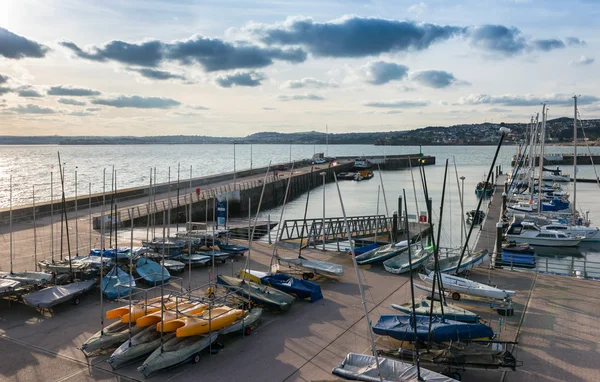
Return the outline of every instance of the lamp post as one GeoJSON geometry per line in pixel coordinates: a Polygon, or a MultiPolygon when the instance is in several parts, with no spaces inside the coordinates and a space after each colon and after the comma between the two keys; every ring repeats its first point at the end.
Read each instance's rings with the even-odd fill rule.
{"type": "Polygon", "coordinates": [[[464,224],[465,226],[464,217],[465,217],[464,212],[464,182],[465,178],[466,177],[462,176],[460,178],[462,183],[461,188],[461,245],[463,244],[464,232],[464,224]]]}
{"type": "Polygon", "coordinates": [[[233,145],[234,161],[233,166],[234,172],[233,176],[234,186],[234,192],[236,189],[236,152],[236,142],[234,142],[233,145]]]}
{"type": "Polygon", "coordinates": [[[323,213],[322,224],[323,244],[323,251],[325,251],[325,243],[326,239],[325,228],[325,212],[326,214],[325,205],[325,192],[326,176],[326,172],[321,172],[320,174],[323,178],[323,213]]]}

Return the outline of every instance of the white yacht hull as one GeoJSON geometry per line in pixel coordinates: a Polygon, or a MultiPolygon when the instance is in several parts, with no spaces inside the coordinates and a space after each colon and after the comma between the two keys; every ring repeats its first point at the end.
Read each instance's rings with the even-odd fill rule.
{"type": "Polygon", "coordinates": [[[543,238],[527,237],[519,235],[506,235],[506,241],[513,241],[517,243],[525,243],[536,246],[561,247],[574,247],[579,245],[582,239],[559,239],[543,238]]]}

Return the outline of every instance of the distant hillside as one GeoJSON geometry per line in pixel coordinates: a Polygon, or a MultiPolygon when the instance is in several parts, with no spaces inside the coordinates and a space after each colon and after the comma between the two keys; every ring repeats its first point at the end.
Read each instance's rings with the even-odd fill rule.
{"type": "MultiPolygon", "coordinates": [[[[327,141],[331,144],[363,144],[386,145],[476,145],[495,144],[499,137],[499,127],[505,126],[511,129],[511,133],[508,138],[508,142],[515,142],[524,139],[527,124],[521,123],[482,123],[478,124],[464,124],[449,126],[433,126],[412,130],[381,132],[347,133],[327,134],[315,131],[291,133],[265,132],[256,133],[240,138],[231,137],[187,136],[182,135],[170,136],[149,136],[145,137],[127,136],[118,137],[108,136],[101,137],[97,136],[35,136],[31,137],[19,136],[0,136],[0,144],[19,145],[44,144],[77,145],[151,144],[229,144],[234,143],[247,144],[251,143],[274,144],[323,144],[327,141]]],[[[550,142],[565,142],[573,139],[573,118],[558,118],[548,121],[546,138],[550,142]]],[[[588,139],[593,140],[600,138],[600,120],[583,120],[581,123],[588,139]]],[[[583,138],[582,129],[578,133],[579,138],[583,138]]]]}

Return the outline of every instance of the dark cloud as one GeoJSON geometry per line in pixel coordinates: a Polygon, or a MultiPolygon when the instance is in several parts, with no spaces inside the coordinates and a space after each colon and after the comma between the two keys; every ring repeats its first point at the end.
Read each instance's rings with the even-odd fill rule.
{"type": "Polygon", "coordinates": [[[90,102],[93,104],[110,106],[120,108],[129,108],[152,109],[166,109],[182,105],[179,101],[170,98],[156,97],[126,96],[120,96],[109,98],[102,98],[94,99],[90,102]]]}
{"type": "Polygon", "coordinates": [[[234,44],[217,39],[194,35],[191,39],[167,43],[155,40],[137,44],[114,40],[101,47],[93,47],[88,51],[84,51],[72,42],[61,42],[60,44],[70,50],[77,56],[84,59],[101,62],[114,61],[125,64],[146,67],[158,67],[162,61],[176,61],[184,65],[200,64],[207,72],[226,70],[259,68],[269,66],[276,60],[298,63],[306,60],[306,53],[300,49],[293,49],[285,50],[277,48],[264,48],[247,44],[234,44]]]}
{"type": "Polygon", "coordinates": [[[363,103],[364,106],[382,108],[414,108],[427,106],[431,103],[427,101],[398,100],[391,100],[389,101],[368,101],[363,103]]]}
{"type": "Polygon", "coordinates": [[[376,85],[381,85],[396,80],[400,80],[406,77],[408,72],[408,67],[399,64],[381,61],[373,61],[375,62],[370,62],[360,68],[360,71],[366,82],[376,85]]]}
{"type": "Polygon", "coordinates": [[[209,110],[209,108],[203,106],[197,105],[187,105],[187,107],[195,110],[209,110]]]}
{"type": "MultiPolygon", "coordinates": [[[[544,103],[549,105],[568,106],[572,105],[573,100],[571,95],[561,94],[550,94],[543,96],[538,96],[530,94],[522,95],[502,95],[496,96],[484,94],[472,94],[466,97],[462,97],[458,100],[458,104],[466,104],[471,105],[484,104],[510,106],[538,106],[544,103]]],[[[593,96],[580,96],[578,99],[578,104],[583,105],[588,105],[600,101],[600,98],[593,96]]]]}
{"type": "Polygon", "coordinates": [[[568,46],[582,46],[586,45],[586,42],[576,37],[567,37],[566,42],[568,46]]]}
{"type": "Polygon", "coordinates": [[[261,81],[266,78],[263,73],[251,72],[235,72],[235,73],[220,75],[214,79],[219,86],[228,88],[234,86],[255,87],[261,85],[261,81]]]}
{"type": "Polygon", "coordinates": [[[33,104],[26,105],[19,105],[16,107],[6,109],[17,114],[55,114],[59,112],[55,108],[43,107],[33,104]]]}
{"type": "Polygon", "coordinates": [[[527,42],[521,31],[513,27],[508,27],[501,25],[482,25],[484,26],[468,27],[465,31],[472,45],[476,47],[487,51],[509,55],[515,55],[524,51],[527,46],[527,42]]]}
{"type": "Polygon", "coordinates": [[[145,68],[125,68],[129,71],[135,72],[146,78],[157,80],[167,80],[174,79],[185,80],[185,76],[177,74],[172,73],[167,71],[145,68]]]}
{"type": "Polygon", "coordinates": [[[96,114],[90,111],[88,110],[90,109],[85,109],[83,110],[70,112],[66,115],[73,116],[82,117],[91,116],[95,116],[96,114]]]}
{"type": "Polygon", "coordinates": [[[290,80],[285,82],[282,86],[282,88],[296,89],[303,88],[336,88],[339,86],[336,84],[331,82],[327,82],[319,80],[315,78],[310,77],[306,77],[299,80],[290,80]]]}
{"type": "Polygon", "coordinates": [[[1,27],[0,28],[0,55],[10,59],[20,59],[28,57],[35,58],[40,58],[45,56],[50,49],[43,45],[36,42],[15,34],[1,27]]]}
{"type": "Polygon", "coordinates": [[[268,44],[291,45],[304,45],[314,56],[337,57],[362,57],[384,53],[414,50],[419,51],[427,49],[431,44],[447,40],[460,33],[461,28],[450,26],[443,26],[432,24],[359,17],[353,16],[330,22],[322,23],[316,22],[309,18],[291,18],[282,24],[268,25],[251,25],[246,29],[256,35],[264,42],[268,44]]]}
{"type": "Polygon", "coordinates": [[[560,40],[556,39],[536,39],[532,41],[531,40],[531,44],[534,49],[544,51],[552,51],[550,50],[565,48],[566,46],[564,42],[560,40]]]}
{"type": "Polygon", "coordinates": [[[289,101],[308,100],[319,101],[324,100],[324,98],[320,96],[312,94],[300,94],[298,95],[279,95],[278,98],[281,101],[289,101]]]}
{"type": "Polygon", "coordinates": [[[25,88],[27,89],[22,89],[17,92],[19,93],[17,93],[19,97],[23,97],[34,98],[43,97],[43,94],[36,90],[32,88],[25,88]]]}
{"type": "Polygon", "coordinates": [[[4,75],[0,74],[0,84],[7,82],[10,78],[9,76],[4,75]]]}
{"type": "Polygon", "coordinates": [[[96,107],[89,107],[84,109],[84,110],[88,112],[97,112],[103,109],[96,107]]]}
{"type": "Polygon", "coordinates": [[[9,87],[0,87],[0,95],[4,95],[5,94],[14,92],[14,89],[9,87]]]}
{"type": "Polygon", "coordinates": [[[79,106],[83,106],[87,104],[87,103],[83,101],[79,101],[75,99],[67,98],[59,98],[57,101],[58,103],[70,105],[79,106]]]}
{"type": "Polygon", "coordinates": [[[80,88],[69,85],[61,85],[59,86],[54,86],[49,89],[47,93],[48,95],[59,96],[96,96],[101,95],[101,92],[96,90],[84,88],[80,88]]]}
{"type": "Polygon", "coordinates": [[[433,70],[426,70],[417,72],[412,75],[412,79],[424,86],[434,88],[443,88],[448,87],[457,82],[457,80],[453,74],[445,71],[433,70]]]}

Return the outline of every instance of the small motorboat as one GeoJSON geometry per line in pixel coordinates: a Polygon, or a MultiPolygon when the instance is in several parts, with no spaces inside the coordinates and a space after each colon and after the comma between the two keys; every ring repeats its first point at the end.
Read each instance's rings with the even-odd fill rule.
{"type": "Polygon", "coordinates": [[[535,223],[526,221],[521,222],[513,222],[507,230],[506,235],[507,240],[513,241],[517,243],[526,243],[538,246],[561,247],[574,247],[579,245],[584,237],[575,237],[569,236],[560,231],[548,230],[538,227],[535,223]]]}
{"type": "Polygon", "coordinates": [[[159,285],[164,282],[165,283],[169,282],[171,277],[169,271],[158,263],[143,257],[140,257],[136,263],[136,271],[141,278],[146,282],[153,285],[159,285]]]}
{"type": "Polygon", "coordinates": [[[507,243],[502,246],[503,252],[506,251],[511,253],[524,254],[529,254],[533,255],[535,253],[535,249],[526,243],[517,244],[516,242],[511,242],[507,243]]]}
{"type": "Polygon", "coordinates": [[[462,322],[479,322],[480,316],[467,310],[450,305],[444,304],[442,314],[442,307],[439,301],[433,301],[421,300],[420,302],[416,302],[413,307],[411,303],[401,304],[403,305],[391,304],[392,308],[406,314],[412,314],[413,308],[416,315],[429,317],[431,314],[435,317],[462,322]],[[433,313],[431,309],[432,306],[433,304],[433,313]]]}
{"type": "Polygon", "coordinates": [[[484,222],[486,215],[483,211],[472,210],[466,213],[467,219],[467,224],[472,225],[476,226],[480,225],[484,222]]]}
{"type": "Polygon", "coordinates": [[[217,283],[226,287],[228,287],[237,294],[249,299],[267,308],[285,311],[290,308],[294,302],[295,298],[292,296],[286,293],[271,287],[258,284],[248,280],[242,280],[227,276],[221,275],[217,275],[217,283]]]}
{"type": "Polygon", "coordinates": [[[483,196],[485,198],[490,198],[494,190],[495,186],[491,183],[487,183],[482,181],[477,184],[475,191],[477,197],[480,198],[483,196]]]}

